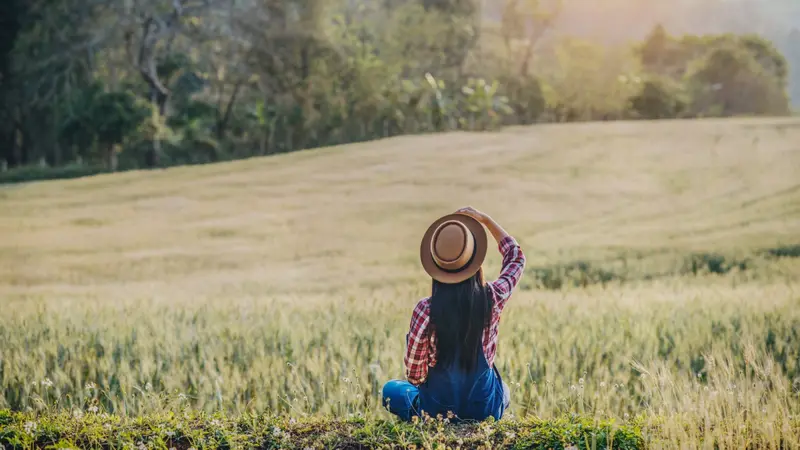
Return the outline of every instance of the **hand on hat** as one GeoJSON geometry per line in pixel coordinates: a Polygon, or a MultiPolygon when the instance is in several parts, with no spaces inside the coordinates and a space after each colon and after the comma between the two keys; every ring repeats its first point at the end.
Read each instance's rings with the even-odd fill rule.
{"type": "Polygon", "coordinates": [[[471,207],[465,207],[458,210],[457,209],[457,213],[466,215],[476,220],[482,224],[486,225],[490,221],[489,216],[471,207]]]}
{"type": "Polygon", "coordinates": [[[473,218],[486,227],[498,243],[502,241],[505,238],[509,236],[507,232],[489,216],[471,207],[465,207],[458,210],[457,213],[466,215],[473,218]]]}

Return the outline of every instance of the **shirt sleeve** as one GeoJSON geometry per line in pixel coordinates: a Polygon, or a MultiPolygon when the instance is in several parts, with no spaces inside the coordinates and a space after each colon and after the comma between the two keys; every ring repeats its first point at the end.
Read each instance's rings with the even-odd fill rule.
{"type": "Polygon", "coordinates": [[[423,299],[418,303],[413,312],[409,329],[407,336],[407,346],[404,361],[406,377],[411,384],[418,385],[424,382],[427,377],[430,355],[429,308],[429,299],[423,299]]]}
{"type": "Polygon", "coordinates": [[[524,271],[526,260],[521,248],[517,242],[513,237],[507,236],[499,244],[499,250],[503,257],[502,267],[500,275],[497,280],[490,283],[490,287],[494,293],[495,301],[495,312],[499,314],[504,308],[511,295],[513,290],[519,282],[524,271]]]}

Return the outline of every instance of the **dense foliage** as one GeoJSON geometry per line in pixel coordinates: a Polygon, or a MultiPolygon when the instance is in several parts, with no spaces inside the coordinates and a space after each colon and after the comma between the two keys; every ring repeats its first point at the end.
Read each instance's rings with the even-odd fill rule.
{"type": "MultiPolygon", "coordinates": [[[[0,39],[0,153],[1,167],[87,165],[90,172],[211,162],[406,134],[454,130],[491,130],[503,125],[561,121],[788,114],[789,64],[768,40],[752,35],[671,36],[659,25],[643,42],[612,46],[551,33],[564,9],[562,2],[506,1],[497,20],[488,19],[473,0],[333,2],[316,0],[266,1],[209,0],[202,2],[155,0],[120,2],[105,0],[14,0],[3,3],[3,33],[0,39]]],[[[54,176],[46,170],[25,169],[24,174],[4,174],[5,182],[54,176]]]]}

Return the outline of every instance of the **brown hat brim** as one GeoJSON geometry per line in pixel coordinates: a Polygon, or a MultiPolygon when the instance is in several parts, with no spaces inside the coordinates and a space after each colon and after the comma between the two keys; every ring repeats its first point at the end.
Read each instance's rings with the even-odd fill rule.
{"type": "Polygon", "coordinates": [[[433,279],[446,284],[456,284],[464,281],[475,275],[481,267],[485,259],[487,251],[487,233],[483,225],[473,218],[464,214],[459,213],[455,213],[443,217],[435,221],[428,229],[424,235],[420,247],[420,256],[422,265],[424,269],[433,279]],[[473,256],[468,264],[463,268],[456,272],[452,272],[444,270],[435,263],[431,250],[431,241],[436,230],[441,224],[450,220],[455,220],[464,224],[471,232],[475,240],[475,244],[473,256]]]}

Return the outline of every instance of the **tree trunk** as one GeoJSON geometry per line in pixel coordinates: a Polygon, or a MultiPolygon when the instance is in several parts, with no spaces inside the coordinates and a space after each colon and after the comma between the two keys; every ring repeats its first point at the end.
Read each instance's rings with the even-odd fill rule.
{"type": "MultiPolygon", "coordinates": [[[[165,116],[166,112],[166,105],[169,95],[168,91],[159,89],[157,86],[151,86],[151,102],[157,107],[159,120],[165,116]]],[[[160,138],[157,136],[152,140],[152,144],[145,154],[145,166],[148,168],[154,168],[158,166],[159,160],[159,156],[161,152],[161,143],[160,138]]]]}

